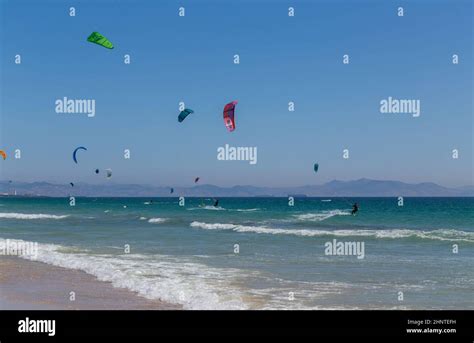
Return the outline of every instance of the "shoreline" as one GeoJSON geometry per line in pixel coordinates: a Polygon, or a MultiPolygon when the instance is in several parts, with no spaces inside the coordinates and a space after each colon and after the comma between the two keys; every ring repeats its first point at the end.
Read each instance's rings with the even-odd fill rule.
{"type": "Polygon", "coordinates": [[[42,262],[26,260],[16,256],[0,256],[0,310],[7,310],[178,310],[182,309],[181,305],[167,303],[159,300],[153,300],[145,298],[130,290],[113,287],[110,282],[102,281],[93,276],[82,271],[53,266],[42,262]],[[71,297],[71,292],[76,293],[71,297]]]}

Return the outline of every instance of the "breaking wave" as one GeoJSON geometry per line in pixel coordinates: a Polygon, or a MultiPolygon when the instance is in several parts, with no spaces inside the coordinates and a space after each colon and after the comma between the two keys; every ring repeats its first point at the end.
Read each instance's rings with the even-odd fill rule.
{"type": "Polygon", "coordinates": [[[147,221],[150,223],[163,223],[169,220],[168,218],[162,218],[156,217],[158,218],[151,218],[147,221]]]}
{"type": "Polygon", "coordinates": [[[330,218],[336,216],[344,216],[351,215],[350,211],[344,210],[330,210],[326,211],[322,211],[318,213],[309,213],[305,214],[295,215],[293,217],[300,221],[309,221],[313,222],[318,221],[322,221],[330,218]]]}
{"type": "Polygon", "coordinates": [[[437,230],[427,231],[403,229],[372,230],[366,229],[342,230],[327,230],[305,229],[289,229],[273,228],[262,226],[250,226],[233,224],[217,223],[207,223],[195,221],[190,224],[191,227],[209,230],[230,230],[235,232],[282,235],[291,235],[309,237],[329,236],[352,237],[369,237],[381,239],[415,238],[448,241],[459,241],[474,242],[474,233],[455,230],[437,230]]]}
{"type": "MultiPolygon", "coordinates": [[[[114,287],[128,289],[135,292],[148,299],[158,299],[169,303],[182,305],[186,309],[247,309],[248,305],[243,299],[244,295],[240,289],[232,285],[231,281],[235,275],[239,275],[238,270],[207,267],[202,264],[165,255],[146,255],[134,254],[117,256],[113,255],[89,255],[86,250],[76,250],[69,251],[67,246],[39,243],[36,255],[20,255],[21,258],[37,261],[65,268],[83,271],[96,277],[101,281],[111,282],[114,287]]],[[[18,243],[27,241],[19,240],[9,240],[18,243]]],[[[0,238],[0,244],[5,244],[5,240],[0,238]]]]}
{"type": "Polygon", "coordinates": [[[60,215],[40,214],[33,214],[13,213],[0,213],[0,218],[9,219],[33,220],[36,219],[63,219],[69,217],[69,215],[60,215]]]}

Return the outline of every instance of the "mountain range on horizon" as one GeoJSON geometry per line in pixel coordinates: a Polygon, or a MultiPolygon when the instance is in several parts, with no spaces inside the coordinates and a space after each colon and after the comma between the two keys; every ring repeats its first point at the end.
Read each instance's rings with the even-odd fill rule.
{"type": "Polygon", "coordinates": [[[399,181],[382,180],[362,179],[347,181],[334,180],[320,185],[312,185],[293,187],[263,187],[247,185],[238,185],[231,187],[223,187],[207,184],[185,187],[175,187],[172,195],[169,187],[134,184],[117,184],[113,183],[99,184],[76,183],[73,188],[70,184],[57,184],[46,182],[18,182],[0,181],[0,196],[6,196],[16,195],[21,196],[28,196],[63,197],[67,196],[100,197],[173,197],[177,196],[198,197],[285,197],[289,196],[302,197],[340,197],[344,196],[361,197],[390,197],[394,196],[417,197],[474,197],[474,186],[469,186],[450,188],[430,182],[412,184],[399,181]]]}

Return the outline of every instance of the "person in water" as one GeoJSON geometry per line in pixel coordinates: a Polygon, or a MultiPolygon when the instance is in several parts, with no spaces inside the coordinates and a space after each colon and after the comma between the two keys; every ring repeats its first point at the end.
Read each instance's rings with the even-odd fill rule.
{"type": "Polygon", "coordinates": [[[358,204],[356,203],[353,204],[353,210],[352,208],[351,214],[354,215],[357,213],[359,208],[358,209],[358,204]]]}
{"type": "Polygon", "coordinates": [[[219,201],[220,200],[216,199],[215,198],[214,207],[218,207],[219,203],[219,201]]]}

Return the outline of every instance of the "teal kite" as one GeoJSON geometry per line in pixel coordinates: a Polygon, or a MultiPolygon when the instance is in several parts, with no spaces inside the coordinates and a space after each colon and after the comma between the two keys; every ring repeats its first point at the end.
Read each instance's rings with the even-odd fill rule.
{"type": "Polygon", "coordinates": [[[108,49],[113,49],[114,47],[112,43],[105,37],[99,33],[97,32],[92,32],[90,36],[87,39],[87,41],[100,45],[108,49]]]}
{"type": "Polygon", "coordinates": [[[185,110],[181,111],[178,117],[178,121],[181,122],[190,114],[194,113],[194,111],[190,109],[183,109],[185,110]]]}
{"type": "Polygon", "coordinates": [[[317,172],[319,168],[319,164],[317,163],[315,163],[314,166],[314,172],[317,172]]]}

